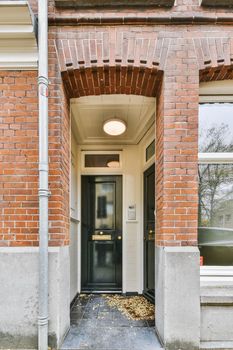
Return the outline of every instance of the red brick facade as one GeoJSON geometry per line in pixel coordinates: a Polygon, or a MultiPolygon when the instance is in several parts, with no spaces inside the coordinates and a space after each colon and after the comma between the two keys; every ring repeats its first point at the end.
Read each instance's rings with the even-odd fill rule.
{"type": "MultiPolygon", "coordinates": [[[[1,183],[0,188],[1,192],[0,225],[1,229],[0,238],[0,246],[38,246],[38,240],[38,123],[37,75],[37,72],[13,72],[1,71],[0,78],[2,83],[0,100],[1,108],[0,115],[1,119],[0,130],[1,137],[0,150],[0,156],[1,162],[0,169],[1,183]]],[[[50,107],[49,114],[49,186],[51,193],[49,200],[49,223],[50,245],[54,246],[68,244],[69,238],[69,173],[70,147],[69,143],[70,131],[69,109],[61,82],[56,85],[56,78],[52,76],[54,70],[50,70],[51,77],[51,83],[49,103],[50,107]]]]}
{"type": "Polygon", "coordinates": [[[0,127],[1,143],[0,157],[1,191],[1,210],[0,215],[1,219],[0,224],[1,229],[0,240],[0,246],[32,245],[36,245],[38,240],[38,112],[37,87],[36,83],[37,72],[12,72],[0,71],[1,91],[0,101],[1,107],[0,113],[1,119],[0,127]]]}
{"type": "MultiPolygon", "coordinates": [[[[49,185],[51,192],[49,203],[49,221],[50,245],[61,245],[69,243],[69,192],[70,136],[69,98],[89,95],[118,93],[157,96],[156,142],[157,156],[156,174],[157,178],[157,245],[195,245],[197,240],[197,146],[199,81],[233,79],[233,27],[224,25],[232,23],[231,14],[225,10],[210,10],[201,8],[198,0],[177,0],[177,6],[169,10],[111,10],[102,11],[96,15],[96,11],[55,10],[53,1],[51,0],[49,10],[49,78],[51,82],[49,100],[49,185]]],[[[0,131],[1,135],[1,223],[0,246],[31,246],[38,245],[38,117],[36,72],[16,72],[0,72],[1,93],[0,97],[1,113],[0,131]]],[[[30,1],[33,9],[36,13],[37,1],[30,1]]]]}

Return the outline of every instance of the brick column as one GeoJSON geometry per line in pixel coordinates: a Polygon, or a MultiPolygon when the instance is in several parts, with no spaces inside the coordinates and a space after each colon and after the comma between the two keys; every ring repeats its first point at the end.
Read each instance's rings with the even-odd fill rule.
{"type": "Polygon", "coordinates": [[[199,253],[196,247],[197,241],[198,184],[197,180],[198,132],[198,106],[199,84],[199,73],[196,61],[195,52],[191,40],[187,39],[173,38],[170,43],[163,80],[157,102],[156,139],[157,144],[156,169],[156,217],[157,221],[156,238],[156,323],[157,329],[166,349],[199,349],[199,265],[198,260],[199,253]]]}

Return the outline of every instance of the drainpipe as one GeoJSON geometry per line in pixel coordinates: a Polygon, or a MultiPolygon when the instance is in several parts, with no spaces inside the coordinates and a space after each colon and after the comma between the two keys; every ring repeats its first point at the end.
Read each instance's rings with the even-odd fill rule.
{"type": "Polygon", "coordinates": [[[38,0],[38,27],[39,33],[38,37],[39,47],[39,65],[38,84],[39,106],[39,305],[38,328],[38,350],[48,350],[48,199],[49,195],[48,182],[48,0],[38,0]]]}

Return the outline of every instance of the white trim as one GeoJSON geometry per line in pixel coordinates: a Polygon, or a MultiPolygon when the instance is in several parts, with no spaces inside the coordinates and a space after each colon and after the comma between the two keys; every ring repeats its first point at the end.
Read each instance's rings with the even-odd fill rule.
{"type": "Polygon", "coordinates": [[[199,153],[198,156],[198,163],[201,164],[224,164],[233,163],[233,153],[199,153]]]}
{"type": "Polygon", "coordinates": [[[33,62],[24,62],[24,63],[19,61],[11,63],[9,62],[0,62],[0,70],[38,70],[38,64],[37,60],[33,62]]]}
{"type": "Polygon", "coordinates": [[[115,175],[122,174],[123,155],[123,151],[107,151],[109,150],[93,151],[89,150],[87,151],[81,150],[81,174],[93,174],[93,173],[98,175],[102,174],[103,175],[115,175]],[[119,155],[119,166],[118,168],[98,167],[85,167],[85,155],[90,155],[103,155],[107,154],[111,155],[111,154],[115,155],[119,155]]]}
{"type": "Polygon", "coordinates": [[[224,80],[220,81],[216,81],[200,83],[199,90],[200,100],[199,98],[200,103],[204,103],[223,102],[233,102],[233,81],[231,80],[224,80]]]}
{"type": "Polygon", "coordinates": [[[34,16],[27,1],[0,1],[0,70],[37,70],[38,66],[38,47],[37,42],[34,16]]]}
{"type": "Polygon", "coordinates": [[[24,6],[28,6],[28,1],[20,0],[15,0],[17,1],[12,0],[8,1],[3,1],[1,0],[0,5],[1,6],[18,6],[16,7],[24,6]]]}
{"type": "Polygon", "coordinates": [[[201,266],[200,269],[200,273],[201,277],[233,277],[233,266],[201,266]]]}
{"type": "Polygon", "coordinates": [[[206,103],[232,103],[233,101],[233,95],[199,95],[199,103],[203,104],[206,103]]]}

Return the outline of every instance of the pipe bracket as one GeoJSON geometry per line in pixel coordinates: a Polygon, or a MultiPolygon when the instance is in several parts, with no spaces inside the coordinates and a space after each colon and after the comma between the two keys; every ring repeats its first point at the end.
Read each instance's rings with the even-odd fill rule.
{"type": "Polygon", "coordinates": [[[51,195],[51,191],[50,191],[46,189],[39,189],[38,193],[39,191],[39,197],[50,197],[51,195]]]}
{"type": "Polygon", "coordinates": [[[38,83],[39,85],[42,84],[46,85],[48,88],[49,84],[49,79],[47,77],[43,76],[39,76],[38,79],[38,83]]]}
{"type": "Polygon", "coordinates": [[[43,171],[48,172],[48,163],[42,163],[42,161],[39,165],[39,171],[43,171]]]}
{"type": "Polygon", "coordinates": [[[48,316],[40,317],[39,315],[38,320],[38,325],[41,326],[47,326],[48,324],[48,316]]]}
{"type": "Polygon", "coordinates": [[[49,81],[46,77],[42,76],[39,76],[38,78],[39,94],[42,96],[47,98],[48,96],[48,89],[49,81]]]}

